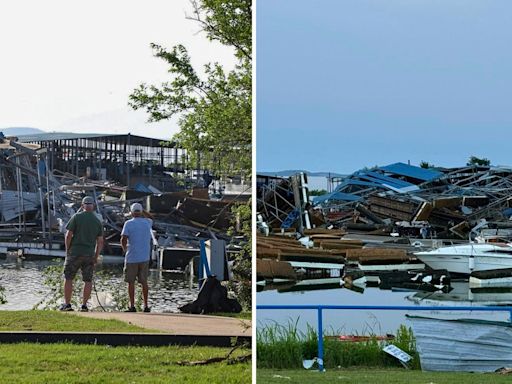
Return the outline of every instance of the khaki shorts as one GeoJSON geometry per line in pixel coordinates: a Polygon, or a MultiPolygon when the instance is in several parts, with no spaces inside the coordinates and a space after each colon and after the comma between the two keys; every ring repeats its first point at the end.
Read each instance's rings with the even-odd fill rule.
{"type": "Polygon", "coordinates": [[[94,268],[94,256],[66,256],[64,266],[64,275],[66,280],[73,280],[77,273],[80,268],[82,272],[82,280],[85,282],[91,282],[92,280],[94,268]]]}
{"type": "Polygon", "coordinates": [[[134,283],[136,278],[139,283],[146,283],[147,281],[149,265],[149,261],[138,263],[129,263],[125,264],[124,271],[125,277],[125,281],[129,283],[134,283]]]}

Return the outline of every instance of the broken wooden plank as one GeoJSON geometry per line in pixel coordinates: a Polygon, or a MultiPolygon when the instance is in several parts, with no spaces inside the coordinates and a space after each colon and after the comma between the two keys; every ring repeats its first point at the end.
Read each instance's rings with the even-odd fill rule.
{"type": "Polygon", "coordinates": [[[308,236],[312,235],[316,235],[325,234],[338,236],[340,237],[346,234],[346,231],[341,229],[336,229],[318,228],[314,228],[312,229],[305,229],[304,231],[304,235],[308,236]]]}
{"type": "Polygon", "coordinates": [[[399,259],[402,260],[409,260],[406,250],[402,249],[390,248],[363,248],[361,249],[346,249],[346,256],[347,260],[358,261],[360,258],[364,258],[365,260],[372,259],[376,260],[379,259],[387,259],[391,258],[395,260],[399,259]]]}
{"type": "Polygon", "coordinates": [[[269,260],[265,260],[257,259],[256,262],[257,279],[272,279],[277,278],[295,280],[297,279],[297,275],[295,271],[289,262],[283,261],[269,260]]]}

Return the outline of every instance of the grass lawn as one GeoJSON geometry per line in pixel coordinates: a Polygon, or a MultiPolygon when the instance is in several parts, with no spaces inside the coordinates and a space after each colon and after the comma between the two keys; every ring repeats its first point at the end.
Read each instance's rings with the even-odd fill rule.
{"type": "Polygon", "coordinates": [[[131,325],[121,321],[86,318],[70,313],[64,313],[56,311],[52,311],[30,310],[31,311],[0,311],[0,331],[51,331],[74,332],[123,332],[152,333],[161,332],[131,325]]]}
{"type": "Polygon", "coordinates": [[[243,311],[239,313],[229,313],[225,312],[213,313],[210,315],[217,316],[231,317],[235,318],[247,320],[252,320],[252,312],[250,311],[243,311]]]}
{"type": "Polygon", "coordinates": [[[375,369],[364,367],[365,368],[338,369],[332,370],[322,373],[312,370],[291,370],[257,369],[257,384],[270,383],[300,383],[302,384],[313,383],[317,384],[342,382],[371,384],[375,383],[382,384],[395,383],[418,384],[451,384],[455,383],[474,384],[491,384],[510,383],[512,379],[511,375],[505,375],[493,373],[466,373],[424,372],[416,370],[407,370],[399,368],[393,369],[375,369]]]}
{"type": "MultiPolygon", "coordinates": [[[[229,365],[224,362],[201,366],[178,366],[177,361],[194,361],[223,356],[229,352],[230,348],[196,347],[118,347],[65,344],[36,344],[22,343],[20,344],[3,344],[0,349],[0,381],[7,383],[95,383],[192,383],[196,384],[207,383],[251,383],[251,363],[246,363],[229,365]]],[[[248,350],[238,350],[234,352],[233,357],[248,353],[248,350]]]]}
{"type": "MultiPolygon", "coordinates": [[[[211,364],[203,366],[180,366],[176,362],[205,360],[210,358],[226,356],[231,348],[201,347],[197,346],[189,347],[172,346],[164,347],[116,347],[96,345],[80,345],[68,343],[53,344],[20,343],[16,344],[1,344],[0,349],[0,382],[15,383],[168,383],[172,382],[201,384],[206,383],[251,383],[251,362],[230,365],[225,362],[211,364]]],[[[116,320],[105,320],[86,318],[67,313],[52,311],[0,311],[0,331],[60,331],[81,332],[85,331],[102,332],[153,332],[116,320]]],[[[248,349],[235,350],[232,357],[248,354],[248,349]]]]}

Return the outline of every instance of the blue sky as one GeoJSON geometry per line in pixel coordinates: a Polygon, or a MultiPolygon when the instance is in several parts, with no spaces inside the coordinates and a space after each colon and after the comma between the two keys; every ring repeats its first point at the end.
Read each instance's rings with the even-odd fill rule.
{"type": "Polygon", "coordinates": [[[257,171],[275,171],[285,169],[301,169],[349,173],[365,166],[384,165],[400,161],[416,164],[423,160],[441,166],[463,166],[471,155],[489,158],[494,165],[512,165],[512,1],[432,0],[257,0],[257,69],[256,76],[257,140],[257,171]]]}

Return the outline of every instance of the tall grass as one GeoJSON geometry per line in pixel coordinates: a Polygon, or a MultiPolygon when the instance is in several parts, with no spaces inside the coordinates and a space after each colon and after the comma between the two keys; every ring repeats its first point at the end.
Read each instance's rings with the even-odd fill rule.
{"type": "MultiPolygon", "coordinates": [[[[275,322],[257,328],[257,368],[289,369],[302,368],[302,359],[310,359],[318,355],[318,338],[316,330],[308,324],[305,331],[300,331],[297,326],[299,320],[289,320],[287,324],[282,325],[275,322]]],[[[342,342],[333,339],[325,337],[343,334],[332,330],[324,332],[324,366],[328,368],[361,366],[368,367],[391,367],[400,366],[399,361],[383,352],[382,348],[389,344],[393,344],[411,355],[414,359],[412,364],[412,368],[419,368],[419,359],[416,351],[415,340],[411,329],[401,325],[397,331],[394,341],[379,341],[374,338],[363,342],[342,342]]]]}

